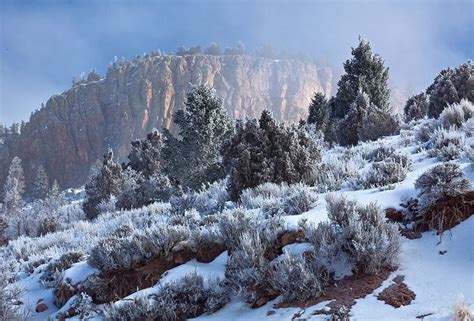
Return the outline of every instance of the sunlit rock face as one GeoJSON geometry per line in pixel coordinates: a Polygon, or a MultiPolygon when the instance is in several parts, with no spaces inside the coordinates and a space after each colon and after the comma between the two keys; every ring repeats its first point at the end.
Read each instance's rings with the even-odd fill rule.
{"type": "Polygon", "coordinates": [[[311,97],[317,91],[331,95],[331,70],[306,61],[294,60],[279,60],[250,56],[210,56],[206,55],[178,56],[171,55],[142,58],[112,66],[104,79],[76,85],[68,91],[50,98],[45,107],[33,115],[14,144],[0,150],[0,184],[4,181],[8,164],[13,156],[17,155],[22,158],[28,182],[32,178],[38,166],[43,163],[51,179],[57,179],[62,188],[83,184],[88,176],[91,165],[99,159],[107,148],[112,148],[118,160],[123,160],[128,153],[130,140],[143,137],[154,128],[173,128],[172,114],[184,106],[185,96],[192,84],[207,83],[214,87],[223,100],[224,107],[232,118],[258,117],[263,109],[270,109],[276,118],[283,122],[296,122],[305,117],[311,97]]]}

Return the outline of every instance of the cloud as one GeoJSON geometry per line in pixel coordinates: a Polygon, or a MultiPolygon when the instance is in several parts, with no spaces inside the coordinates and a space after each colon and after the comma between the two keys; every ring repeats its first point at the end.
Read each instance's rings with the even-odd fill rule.
{"type": "Polygon", "coordinates": [[[356,45],[359,34],[371,41],[374,50],[385,59],[394,83],[403,89],[408,88],[416,92],[426,87],[441,69],[457,65],[474,56],[471,39],[473,32],[472,1],[425,1],[421,0],[371,1],[310,1],[288,0],[232,1],[228,0],[186,1],[80,1],[15,1],[5,0],[0,3],[1,26],[0,35],[1,52],[0,75],[0,121],[7,123],[28,118],[31,111],[37,108],[51,95],[68,88],[73,77],[94,68],[104,73],[109,62],[116,56],[130,57],[159,48],[169,52],[181,45],[190,46],[218,41],[223,46],[231,46],[242,40],[250,51],[261,44],[269,44],[278,50],[288,49],[293,52],[301,52],[327,61],[340,73],[343,61],[350,56],[350,47],[356,45]]]}

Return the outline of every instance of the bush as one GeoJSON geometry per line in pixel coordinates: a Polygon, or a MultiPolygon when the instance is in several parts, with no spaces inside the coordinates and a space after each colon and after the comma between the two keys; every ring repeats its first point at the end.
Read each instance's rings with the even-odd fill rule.
{"type": "Polygon", "coordinates": [[[230,200],[226,187],[226,180],[221,180],[207,185],[199,192],[192,192],[184,193],[181,195],[175,195],[170,198],[170,202],[172,207],[172,211],[178,213],[184,213],[185,210],[195,209],[203,216],[219,213],[227,207],[230,200]]]}
{"type": "Polygon", "coordinates": [[[96,246],[91,249],[88,259],[88,264],[102,271],[107,271],[122,268],[129,268],[139,263],[153,259],[166,257],[177,243],[188,239],[190,235],[189,228],[184,226],[172,226],[164,224],[153,228],[146,229],[143,231],[137,231],[133,234],[124,238],[116,237],[110,237],[99,242],[96,246]]]}
{"type": "Polygon", "coordinates": [[[30,316],[26,312],[21,306],[22,302],[20,301],[22,296],[22,290],[18,287],[10,283],[9,276],[8,277],[9,272],[4,270],[6,268],[3,264],[1,261],[0,272],[0,320],[8,320],[23,321],[30,320],[30,316]]]}
{"type": "Polygon", "coordinates": [[[226,275],[231,289],[238,294],[243,296],[250,301],[256,299],[256,292],[261,291],[265,291],[271,288],[271,281],[272,269],[270,263],[265,254],[269,245],[262,239],[257,231],[254,230],[243,233],[239,240],[237,248],[230,256],[226,267],[226,275]]]}
{"type": "Polygon", "coordinates": [[[437,165],[423,173],[415,182],[415,188],[418,190],[419,204],[422,211],[437,201],[445,198],[458,196],[471,189],[471,184],[457,164],[451,163],[442,163],[444,164],[437,165]]]}
{"type": "Polygon", "coordinates": [[[461,102],[453,104],[444,109],[442,113],[440,114],[439,119],[440,123],[443,127],[447,129],[453,127],[457,128],[461,128],[464,123],[469,119],[473,117],[474,113],[474,107],[473,103],[467,100],[463,99],[461,102]]]}
{"type": "Polygon", "coordinates": [[[283,209],[286,214],[291,215],[298,215],[308,211],[309,210],[314,207],[316,202],[318,198],[314,192],[306,185],[299,183],[294,185],[289,186],[288,190],[283,202],[283,209]]]}
{"type": "Polygon", "coordinates": [[[304,301],[310,298],[314,298],[319,296],[327,285],[329,280],[329,276],[324,269],[316,265],[316,260],[313,258],[312,260],[308,260],[301,256],[292,255],[287,252],[285,252],[282,260],[278,261],[274,267],[275,270],[272,277],[273,288],[282,294],[284,301],[304,301]]]}
{"type": "Polygon", "coordinates": [[[186,274],[182,279],[163,285],[157,294],[150,295],[149,298],[141,297],[135,297],[132,301],[116,303],[106,308],[105,316],[107,320],[131,320],[160,320],[167,321],[184,320],[196,317],[204,313],[212,313],[218,310],[229,302],[229,297],[225,288],[217,280],[209,280],[206,285],[203,278],[195,273],[186,274]]]}
{"type": "Polygon", "coordinates": [[[248,209],[261,209],[263,213],[272,216],[282,212],[288,215],[297,215],[305,212],[314,207],[317,200],[317,195],[309,186],[299,183],[289,186],[285,184],[264,183],[254,188],[244,190],[241,195],[240,199],[243,206],[248,209]]]}
{"type": "Polygon", "coordinates": [[[409,159],[404,155],[393,155],[393,156],[384,161],[373,163],[368,173],[366,178],[362,184],[365,188],[377,187],[381,187],[386,186],[390,184],[394,184],[402,181],[406,178],[410,165],[409,159]]]}
{"type": "Polygon", "coordinates": [[[335,155],[326,153],[323,157],[322,162],[314,164],[311,175],[307,181],[310,185],[314,186],[316,191],[321,193],[323,192],[340,190],[345,186],[353,179],[358,179],[361,171],[364,167],[366,163],[361,157],[360,153],[351,153],[350,158],[346,155],[335,155]]]}
{"type": "Polygon", "coordinates": [[[419,126],[415,131],[415,139],[420,142],[424,143],[430,141],[430,139],[433,133],[438,127],[439,126],[437,121],[432,119],[427,119],[422,121],[422,122],[419,126]]]}
{"type": "Polygon", "coordinates": [[[438,156],[439,159],[447,161],[459,158],[461,152],[465,142],[465,137],[464,133],[452,127],[448,129],[440,128],[435,130],[430,139],[432,149],[429,153],[436,156],[438,156]]]}
{"type": "Polygon", "coordinates": [[[335,272],[341,268],[339,264],[351,265],[365,273],[376,273],[386,267],[394,267],[397,263],[400,247],[399,234],[397,225],[386,222],[384,213],[381,208],[373,203],[363,206],[354,201],[330,194],[326,198],[328,210],[329,223],[321,223],[317,228],[311,227],[306,235],[315,248],[315,255],[330,272],[335,272]]]}

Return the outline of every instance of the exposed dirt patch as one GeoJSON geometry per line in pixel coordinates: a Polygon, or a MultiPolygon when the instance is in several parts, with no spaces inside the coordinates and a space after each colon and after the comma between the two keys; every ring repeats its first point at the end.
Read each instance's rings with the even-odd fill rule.
{"type": "Polygon", "coordinates": [[[304,308],[315,305],[324,301],[332,301],[326,305],[330,309],[321,310],[317,310],[312,314],[341,315],[341,317],[347,316],[350,309],[355,303],[356,299],[362,298],[371,293],[385,281],[393,270],[394,269],[387,268],[376,274],[358,273],[335,282],[328,287],[320,297],[303,302],[286,302],[280,303],[274,306],[279,308],[286,307],[299,307],[304,308]]]}
{"type": "Polygon", "coordinates": [[[385,302],[385,303],[397,308],[408,305],[416,298],[416,294],[408,288],[408,287],[403,281],[404,277],[399,275],[393,279],[394,284],[391,285],[384,289],[377,297],[380,300],[385,302]]]}
{"type": "Polygon", "coordinates": [[[403,222],[404,220],[404,214],[400,211],[393,208],[388,208],[385,210],[385,214],[386,218],[392,221],[397,222],[403,222]]]}
{"type": "Polygon", "coordinates": [[[450,229],[467,219],[474,214],[474,191],[471,191],[455,197],[451,197],[441,200],[430,206],[416,223],[415,230],[421,232],[433,229],[440,233],[450,229]]]}

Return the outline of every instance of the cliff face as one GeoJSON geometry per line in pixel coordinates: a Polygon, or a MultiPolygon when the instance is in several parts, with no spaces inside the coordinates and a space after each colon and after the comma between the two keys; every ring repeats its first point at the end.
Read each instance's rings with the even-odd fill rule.
{"type": "Polygon", "coordinates": [[[16,154],[22,159],[27,180],[31,180],[40,164],[44,166],[51,180],[56,178],[62,188],[84,184],[90,168],[109,146],[122,161],[128,153],[130,141],[144,136],[154,128],[173,128],[172,116],[175,111],[184,106],[185,96],[191,84],[206,82],[215,88],[222,99],[231,118],[258,117],[264,108],[272,110],[276,118],[284,122],[296,122],[301,118],[305,118],[310,99],[316,90],[329,96],[331,91],[331,71],[327,68],[320,68],[311,63],[294,60],[277,60],[247,56],[217,56],[196,55],[192,56],[158,56],[145,58],[112,66],[104,79],[75,85],[70,90],[50,98],[44,108],[34,114],[25,125],[19,138],[9,147],[0,147],[0,183],[4,181],[9,162],[16,154]]]}

